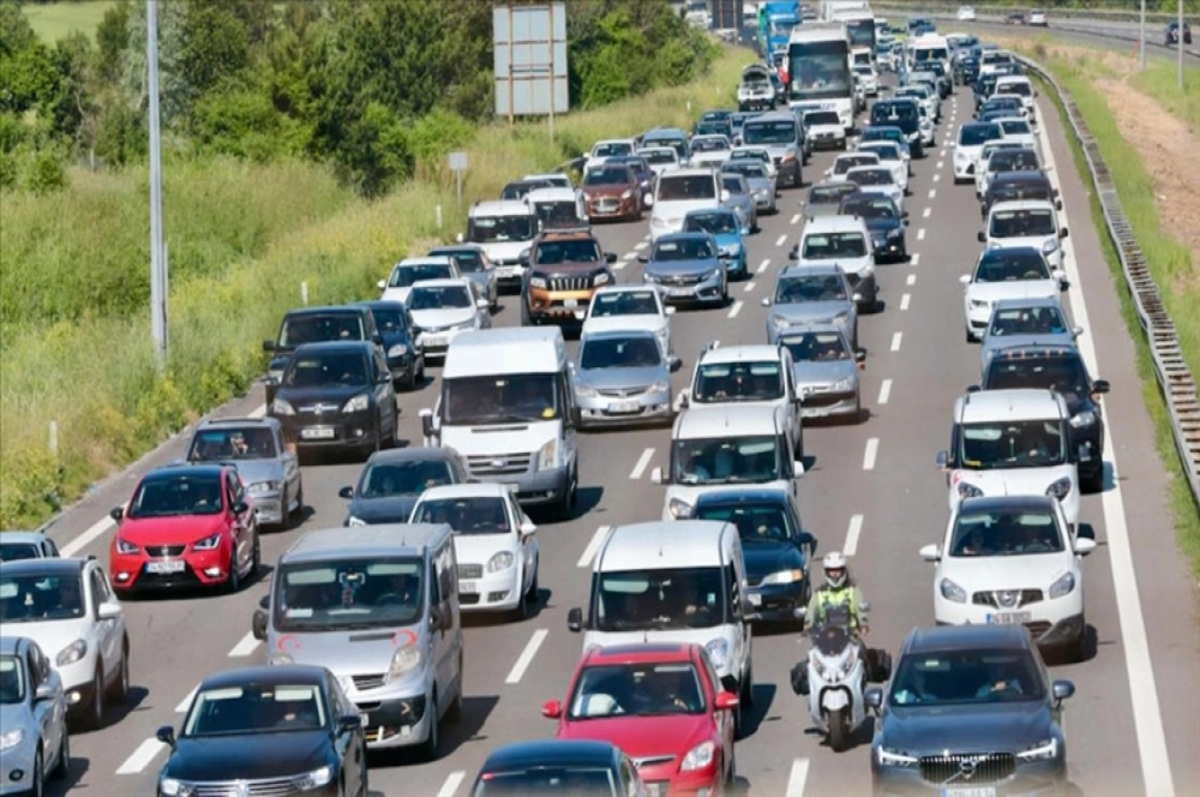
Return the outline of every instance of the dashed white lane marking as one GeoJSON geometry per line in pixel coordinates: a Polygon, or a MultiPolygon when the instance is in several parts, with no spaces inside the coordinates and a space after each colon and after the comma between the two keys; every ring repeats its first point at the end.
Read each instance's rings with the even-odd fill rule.
{"type": "Polygon", "coordinates": [[[767,259],[764,259],[757,268],[756,273],[760,274],[765,272],[769,266],[771,260],[767,259]]]}
{"type": "Polygon", "coordinates": [[[864,471],[874,470],[879,443],[879,438],[868,438],[864,453],[863,462],[862,466],[864,471]]]}
{"type": "Polygon", "coordinates": [[[900,311],[908,311],[911,299],[911,294],[907,293],[904,293],[901,298],[900,307],[900,311]]]}
{"type": "Polygon", "coordinates": [[[938,161],[936,168],[940,170],[941,169],[942,169],[944,165],[944,161],[938,161]]]}
{"type": "Polygon", "coordinates": [[[930,189],[928,193],[928,199],[933,200],[936,196],[936,189],[934,188],[935,189],[930,189]]]}
{"type": "Polygon", "coordinates": [[[802,214],[795,214],[790,220],[790,225],[797,225],[800,221],[802,217],[802,214]]]}
{"type": "Polygon", "coordinates": [[[109,517],[105,517],[94,524],[77,537],[64,545],[60,550],[62,558],[73,558],[92,542],[115,527],[116,523],[109,517]]]}
{"type": "Polygon", "coordinates": [[[641,479],[655,452],[655,448],[646,448],[641,454],[629,476],[631,480],[641,479]]]}
{"type": "Polygon", "coordinates": [[[917,234],[917,238],[920,242],[920,240],[924,240],[926,233],[925,228],[919,228],[917,234]]]}
{"type": "Polygon", "coordinates": [[[577,563],[577,567],[582,568],[586,568],[590,566],[597,552],[610,530],[610,526],[600,526],[591,539],[577,563]]]}
{"type": "Polygon", "coordinates": [[[906,279],[906,285],[911,286],[915,285],[916,281],[916,274],[909,274],[906,279]]]}
{"type": "Polygon", "coordinates": [[[940,174],[935,173],[933,176],[933,182],[939,182],[940,180],[940,174]]]}
{"type": "Polygon", "coordinates": [[[528,668],[548,634],[548,629],[536,630],[507,677],[506,684],[518,684],[528,668]]]}
{"type": "Polygon", "coordinates": [[[785,797],[803,797],[805,787],[809,769],[809,759],[805,758],[798,758],[793,761],[785,793],[785,797]]]}
{"type": "Polygon", "coordinates": [[[185,713],[190,706],[198,690],[199,684],[191,690],[175,708],[175,713],[180,714],[185,713]]]}
{"type": "Polygon", "coordinates": [[[902,332],[898,331],[893,334],[890,350],[895,353],[900,350],[902,339],[902,332]]]}
{"type": "Polygon", "coordinates": [[[637,256],[637,251],[632,251],[625,254],[622,259],[628,261],[632,261],[636,260],[637,256]]]}
{"type": "Polygon", "coordinates": [[[910,266],[918,266],[920,258],[920,253],[915,253],[910,256],[910,266]]]}
{"type": "Polygon", "coordinates": [[[447,777],[441,788],[437,793],[437,797],[454,797],[466,774],[465,771],[453,771],[447,777]]]}
{"type": "Polygon", "coordinates": [[[886,379],[882,381],[878,398],[877,404],[881,405],[885,405],[888,403],[893,383],[893,379],[886,379]]]}
{"type": "Polygon", "coordinates": [[[141,773],[167,746],[155,738],[150,738],[143,741],[134,752],[115,772],[119,775],[131,775],[141,773]]]}
{"type": "Polygon", "coordinates": [[[648,241],[641,241],[634,245],[634,249],[638,251],[642,251],[646,249],[649,245],[648,241]]]}
{"type": "Polygon", "coordinates": [[[785,244],[787,237],[785,233],[784,235],[780,235],[776,242],[776,247],[781,247],[785,244]]]}
{"type": "Polygon", "coordinates": [[[926,207],[922,213],[922,218],[930,218],[932,211],[932,207],[926,207]]]}
{"type": "Polygon", "coordinates": [[[747,293],[753,291],[756,285],[753,281],[747,283],[744,287],[744,292],[747,293]]]}
{"type": "Polygon", "coordinates": [[[254,419],[261,419],[266,415],[267,409],[266,405],[264,404],[250,411],[247,416],[254,419]]]}
{"type": "Polygon", "coordinates": [[[743,304],[743,300],[736,300],[733,304],[727,316],[730,319],[736,318],[740,312],[742,308],[743,304]]]}
{"type": "Polygon", "coordinates": [[[623,260],[618,260],[614,265],[614,270],[620,270],[624,269],[627,265],[627,261],[623,260]]]}
{"type": "Polygon", "coordinates": [[[257,650],[261,642],[254,637],[253,633],[247,633],[229,652],[228,656],[237,658],[249,656],[257,650]]]}
{"type": "Polygon", "coordinates": [[[860,514],[855,514],[850,519],[846,539],[842,551],[845,556],[853,556],[856,554],[858,541],[862,528],[864,517],[860,514]]]}

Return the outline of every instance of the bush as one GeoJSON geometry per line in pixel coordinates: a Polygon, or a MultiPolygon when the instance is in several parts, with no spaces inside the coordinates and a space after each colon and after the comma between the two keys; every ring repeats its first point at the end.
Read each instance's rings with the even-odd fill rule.
{"type": "Polygon", "coordinates": [[[61,190],[67,186],[67,179],[65,167],[61,154],[53,149],[44,148],[37,151],[32,157],[25,179],[25,188],[39,195],[61,190]]]}

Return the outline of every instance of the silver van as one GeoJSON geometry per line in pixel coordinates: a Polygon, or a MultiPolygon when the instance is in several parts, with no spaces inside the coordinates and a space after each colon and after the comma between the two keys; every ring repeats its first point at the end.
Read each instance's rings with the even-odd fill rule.
{"type": "Polygon", "coordinates": [[[270,665],[304,664],[328,667],[361,712],[369,749],[417,746],[426,759],[437,758],[441,721],[456,721],[461,714],[463,642],[452,531],[448,524],[386,524],[314,531],[301,538],[278,559],[270,594],[263,598],[253,620],[254,637],[266,642],[270,665]]]}

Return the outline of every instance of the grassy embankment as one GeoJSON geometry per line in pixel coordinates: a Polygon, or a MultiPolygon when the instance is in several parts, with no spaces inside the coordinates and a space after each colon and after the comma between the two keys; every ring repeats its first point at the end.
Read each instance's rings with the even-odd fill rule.
{"type": "Polygon", "coordinates": [[[0,528],[38,524],[110,471],[128,463],[208,409],[248,389],[263,367],[261,340],[274,335],[281,314],[300,303],[300,284],[307,282],[311,304],[342,302],[375,296],[374,284],[397,259],[452,237],[464,227],[465,209],[474,199],[497,196],[504,183],[524,173],[544,170],[578,155],[599,138],[632,135],[656,124],[690,126],[704,109],[731,106],[740,69],[752,57],[728,48],[703,79],[591,111],[560,116],[553,145],[544,122],[488,125],[467,146],[470,162],[464,189],[464,207],[456,207],[453,178],[442,164],[421,164],[418,178],[371,204],[340,188],[323,167],[288,161],[260,165],[226,159],[186,160],[167,157],[164,168],[164,221],[171,273],[169,370],[157,379],[149,344],[149,313],[117,318],[105,313],[106,296],[128,291],[148,296],[148,188],[145,168],[93,173],[73,168],[68,190],[46,196],[7,192],[0,196],[5,231],[0,247],[5,274],[0,392],[0,528]],[[13,319],[43,318],[46,297],[65,290],[73,295],[66,304],[83,310],[65,321],[24,323],[13,319]],[[58,423],[59,456],[48,451],[48,427],[58,423]],[[444,228],[436,227],[435,207],[444,211],[444,228]]]}
{"type": "Polygon", "coordinates": [[[114,5],[113,0],[68,0],[64,2],[37,4],[26,4],[21,8],[36,33],[44,41],[53,43],[76,32],[81,32],[92,37],[107,10],[114,5]]]}

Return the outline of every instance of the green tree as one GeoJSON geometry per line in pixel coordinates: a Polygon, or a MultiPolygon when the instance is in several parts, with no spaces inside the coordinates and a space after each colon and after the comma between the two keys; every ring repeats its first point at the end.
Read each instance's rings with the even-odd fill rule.
{"type": "Polygon", "coordinates": [[[129,24],[130,10],[130,0],[120,0],[106,11],[96,30],[96,78],[104,84],[111,85],[120,80],[122,73],[122,59],[130,40],[129,24]]]}

